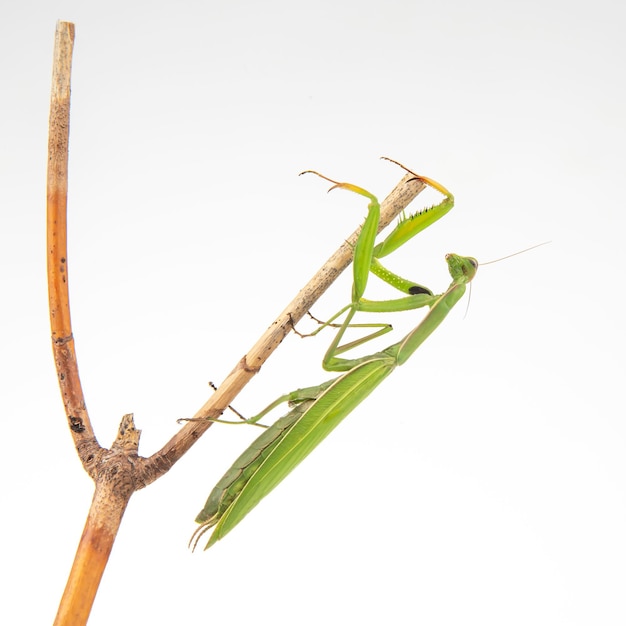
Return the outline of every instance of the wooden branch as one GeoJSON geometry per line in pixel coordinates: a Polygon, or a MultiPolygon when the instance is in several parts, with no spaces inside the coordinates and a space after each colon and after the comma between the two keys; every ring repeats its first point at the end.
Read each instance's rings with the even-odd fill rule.
{"type": "Polygon", "coordinates": [[[47,188],[47,265],[50,319],[52,336],[52,348],[60,387],[69,427],[77,450],[86,470],[93,477],[95,457],[101,453],[87,411],[79,375],[70,317],[67,248],[67,190],[71,68],[74,37],[74,24],[58,21],[55,36],[49,129],[47,188]]]}
{"type": "MultiPolygon", "coordinates": [[[[218,417],[259,370],[289,332],[294,324],[300,320],[345,268],[351,263],[353,246],[360,231],[360,226],[336,251],[268,328],[246,355],[244,355],[217,390],[192,418],[163,448],[147,459],[140,457],[138,470],[142,475],[136,482],[148,484],[167,471],[199,438],[214,423],[204,418],[211,417],[218,417]]],[[[379,232],[401,213],[425,186],[411,175],[406,174],[381,205],[381,217],[379,227],[379,232]]]]}
{"type": "Polygon", "coordinates": [[[47,192],[47,267],[52,347],[60,387],[70,431],[84,468],[95,481],[96,487],[91,507],[54,624],[58,626],[82,626],[86,624],[124,512],[134,490],[132,458],[137,456],[138,434],[128,415],[123,419],[116,441],[111,450],[101,448],[96,439],[87,411],[79,375],[70,317],[67,248],[67,190],[71,68],[74,37],[74,24],[58,21],[55,36],[49,130],[47,192]]]}

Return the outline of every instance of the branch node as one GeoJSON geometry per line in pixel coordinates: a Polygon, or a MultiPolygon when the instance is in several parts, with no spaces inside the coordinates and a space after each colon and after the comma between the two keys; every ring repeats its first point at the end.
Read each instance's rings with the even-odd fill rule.
{"type": "Polygon", "coordinates": [[[62,337],[52,336],[52,340],[54,344],[60,346],[60,345],[64,345],[73,341],[73,335],[71,332],[70,334],[62,337]]]}
{"type": "Polygon", "coordinates": [[[134,417],[132,413],[124,415],[121,421],[117,435],[112,445],[112,449],[123,450],[129,453],[137,453],[138,449],[141,430],[136,429],[134,422],[134,417]]]}
{"type": "Polygon", "coordinates": [[[247,373],[256,374],[260,371],[261,367],[262,366],[252,366],[248,365],[247,360],[247,355],[246,355],[240,360],[239,364],[240,368],[241,369],[247,373]]]}

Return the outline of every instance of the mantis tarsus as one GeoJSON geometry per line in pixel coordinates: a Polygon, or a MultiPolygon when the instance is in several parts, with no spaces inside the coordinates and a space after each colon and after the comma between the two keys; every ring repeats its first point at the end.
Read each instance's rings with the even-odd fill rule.
{"type": "Polygon", "coordinates": [[[286,400],[293,406],[289,413],[267,428],[234,463],[214,488],[195,521],[200,524],[191,539],[194,549],[200,539],[210,528],[215,527],[205,549],[226,535],[280,482],[357,406],[399,365],[403,364],[441,323],[463,295],[467,285],[476,274],[478,263],[474,258],[448,254],[446,258],[452,281],[445,293],[434,295],[427,289],[393,274],[381,266],[377,258],[387,255],[449,210],[453,204],[453,197],[438,183],[415,175],[447,196],[441,204],[431,208],[428,220],[418,220],[413,216],[400,222],[389,236],[378,246],[374,242],[379,216],[378,200],[372,194],[357,186],[328,179],[335,188],[344,188],[369,198],[368,214],[354,249],[352,301],[330,320],[327,325],[344,312],[348,312],[323,360],[324,370],[343,373],[336,378],[317,386],[300,389],[280,398],[248,422],[255,423],[272,408],[286,400]],[[388,325],[366,337],[341,346],[342,338],[357,311],[378,312],[404,311],[426,306],[430,309],[421,322],[400,341],[379,352],[359,358],[347,359],[338,356],[346,351],[390,330],[388,325]],[[408,295],[401,298],[384,301],[371,301],[363,298],[370,271],[408,295]]]}

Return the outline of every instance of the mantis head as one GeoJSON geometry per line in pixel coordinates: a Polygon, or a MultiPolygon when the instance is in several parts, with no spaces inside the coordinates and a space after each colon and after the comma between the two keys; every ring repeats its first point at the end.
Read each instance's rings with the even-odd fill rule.
{"type": "Polygon", "coordinates": [[[450,253],[445,256],[448,265],[449,271],[452,278],[455,283],[468,283],[475,277],[479,263],[474,257],[465,257],[455,254],[450,253]]]}

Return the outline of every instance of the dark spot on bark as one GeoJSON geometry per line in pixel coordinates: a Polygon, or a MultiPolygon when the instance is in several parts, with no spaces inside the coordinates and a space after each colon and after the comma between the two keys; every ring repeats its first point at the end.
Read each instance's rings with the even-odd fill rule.
{"type": "Polygon", "coordinates": [[[69,418],[70,426],[71,430],[78,433],[83,432],[85,429],[82,419],[78,417],[70,416],[69,418]]]}

